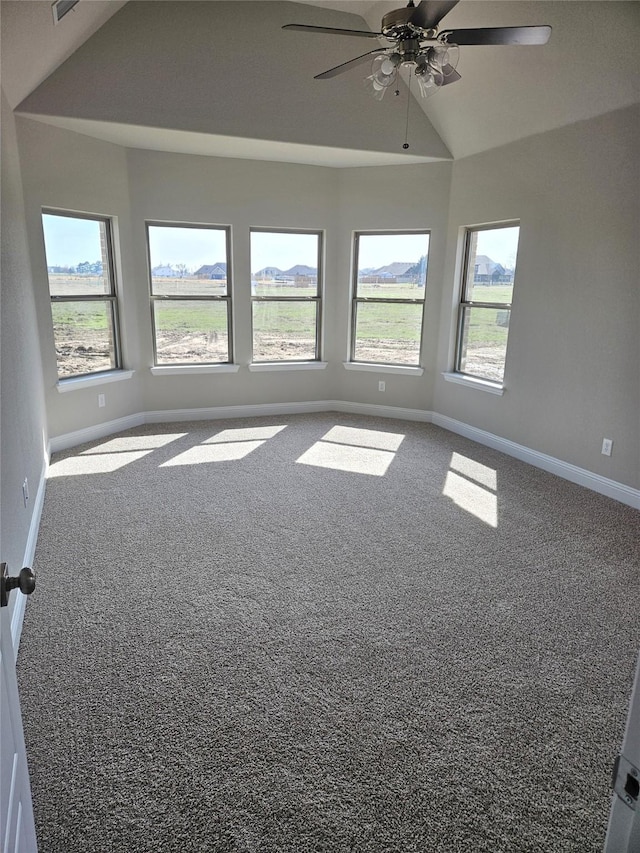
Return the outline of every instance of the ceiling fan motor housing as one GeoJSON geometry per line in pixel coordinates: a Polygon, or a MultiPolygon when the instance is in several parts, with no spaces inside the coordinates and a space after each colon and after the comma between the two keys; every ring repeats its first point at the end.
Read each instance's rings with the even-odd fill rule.
{"type": "Polygon", "coordinates": [[[407,7],[390,11],[383,16],[381,30],[384,35],[391,39],[399,39],[415,37],[428,38],[432,37],[435,31],[426,31],[422,28],[415,25],[410,22],[415,11],[415,7],[407,7]]]}

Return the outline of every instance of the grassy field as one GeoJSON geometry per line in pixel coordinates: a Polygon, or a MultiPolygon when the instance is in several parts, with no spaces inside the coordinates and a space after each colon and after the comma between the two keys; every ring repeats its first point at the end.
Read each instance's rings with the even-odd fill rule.
{"type": "MultiPolygon", "coordinates": [[[[226,294],[226,282],[189,279],[155,279],[153,292],[164,295],[203,297],[203,301],[155,301],[157,350],[159,363],[227,360],[228,340],[226,301],[204,301],[210,296],[226,294]]],[[[110,368],[113,356],[110,312],[105,302],[53,302],[52,309],[59,362],[63,369],[75,373],[110,368]],[[78,360],[86,362],[84,371],[79,369],[78,360]]],[[[421,330],[422,301],[415,304],[358,303],[356,359],[417,364],[421,330]]],[[[253,329],[259,358],[309,358],[314,349],[316,302],[260,301],[253,303],[253,329]],[[281,344],[288,342],[290,355],[283,356],[281,344]]],[[[475,373],[474,362],[503,361],[508,332],[508,310],[473,308],[467,315],[464,329],[468,370],[475,373]]],[[[99,278],[51,276],[51,294],[104,294],[104,282],[99,278]]],[[[422,299],[426,291],[413,285],[366,285],[359,288],[359,295],[374,299],[422,299]]],[[[252,287],[258,295],[273,297],[307,297],[315,291],[311,288],[258,283],[252,287]]],[[[486,302],[504,302],[511,297],[511,285],[475,287],[474,298],[486,302]]]]}

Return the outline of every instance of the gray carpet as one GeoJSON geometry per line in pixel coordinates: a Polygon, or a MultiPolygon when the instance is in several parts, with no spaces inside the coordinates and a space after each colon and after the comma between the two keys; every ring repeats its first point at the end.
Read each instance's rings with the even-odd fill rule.
{"type": "Polygon", "coordinates": [[[611,765],[621,743],[640,632],[638,512],[431,425],[327,413],[317,415],[147,426],[54,455],[36,553],[38,588],[27,607],[18,667],[40,853],[188,853],[193,850],[235,853],[396,853],[601,851],[606,830],[611,765]]]}

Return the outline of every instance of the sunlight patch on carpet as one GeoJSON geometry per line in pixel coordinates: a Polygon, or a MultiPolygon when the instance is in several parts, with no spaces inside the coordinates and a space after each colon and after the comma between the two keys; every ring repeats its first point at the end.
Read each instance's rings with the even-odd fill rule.
{"type": "Polygon", "coordinates": [[[374,430],[358,429],[336,425],[308,450],[298,458],[297,463],[355,473],[384,477],[405,435],[374,430]]]}
{"type": "Polygon", "coordinates": [[[334,443],[391,451],[397,451],[405,436],[402,434],[365,429],[361,429],[336,425],[325,434],[321,440],[334,443]]]}
{"type": "Polygon", "coordinates": [[[492,528],[498,528],[497,481],[497,475],[496,470],[454,452],[451,458],[442,493],[462,509],[471,514],[492,528]]]}
{"type": "Polygon", "coordinates": [[[146,456],[152,450],[142,450],[129,452],[103,453],[92,455],[84,455],[68,457],[52,464],[49,468],[47,479],[65,476],[78,476],[82,475],[112,473],[146,456]]]}
{"type": "Polygon", "coordinates": [[[225,429],[217,433],[210,438],[205,440],[204,444],[227,442],[235,442],[261,440],[268,439],[273,437],[286,428],[286,425],[271,426],[248,428],[225,429]]]}
{"type": "Polygon", "coordinates": [[[127,451],[148,450],[158,449],[180,438],[182,438],[188,433],[180,433],[176,434],[166,434],[131,436],[124,436],[117,438],[111,439],[102,444],[83,451],[81,455],[89,455],[127,451]]]}
{"type": "Polygon", "coordinates": [[[203,444],[189,449],[175,457],[163,463],[158,467],[167,467],[185,465],[205,464],[217,462],[234,461],[239,460],[247,456],[256,449],[265,443],[264,441],[244,441],[240,442],[229,442],[217,444],[203,444]]]}

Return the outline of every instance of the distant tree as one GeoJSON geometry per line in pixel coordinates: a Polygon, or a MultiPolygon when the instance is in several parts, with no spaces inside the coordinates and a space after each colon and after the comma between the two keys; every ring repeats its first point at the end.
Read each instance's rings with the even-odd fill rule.
{"type": "Polygon", "coordinates": [[[183,277],[188,273],[188,269],[187,266],[183,263],[178,263],[180,264],[177,264],[173,267],[176,271],[181,279],[183,277]]]}
{"type": "Polygon", "coordinates": [[[415,264],[406,271],[405,275],[414,277],[419,284],[423,286],[426,276],[427,256],[423,255],[416,264],[415,264]]]}
{"type": "Polygon", "coordinates": [[[83,275],[87,275],[91,273],[91,262],[85,261],[77,265],[77,273],[83,275]]]}

